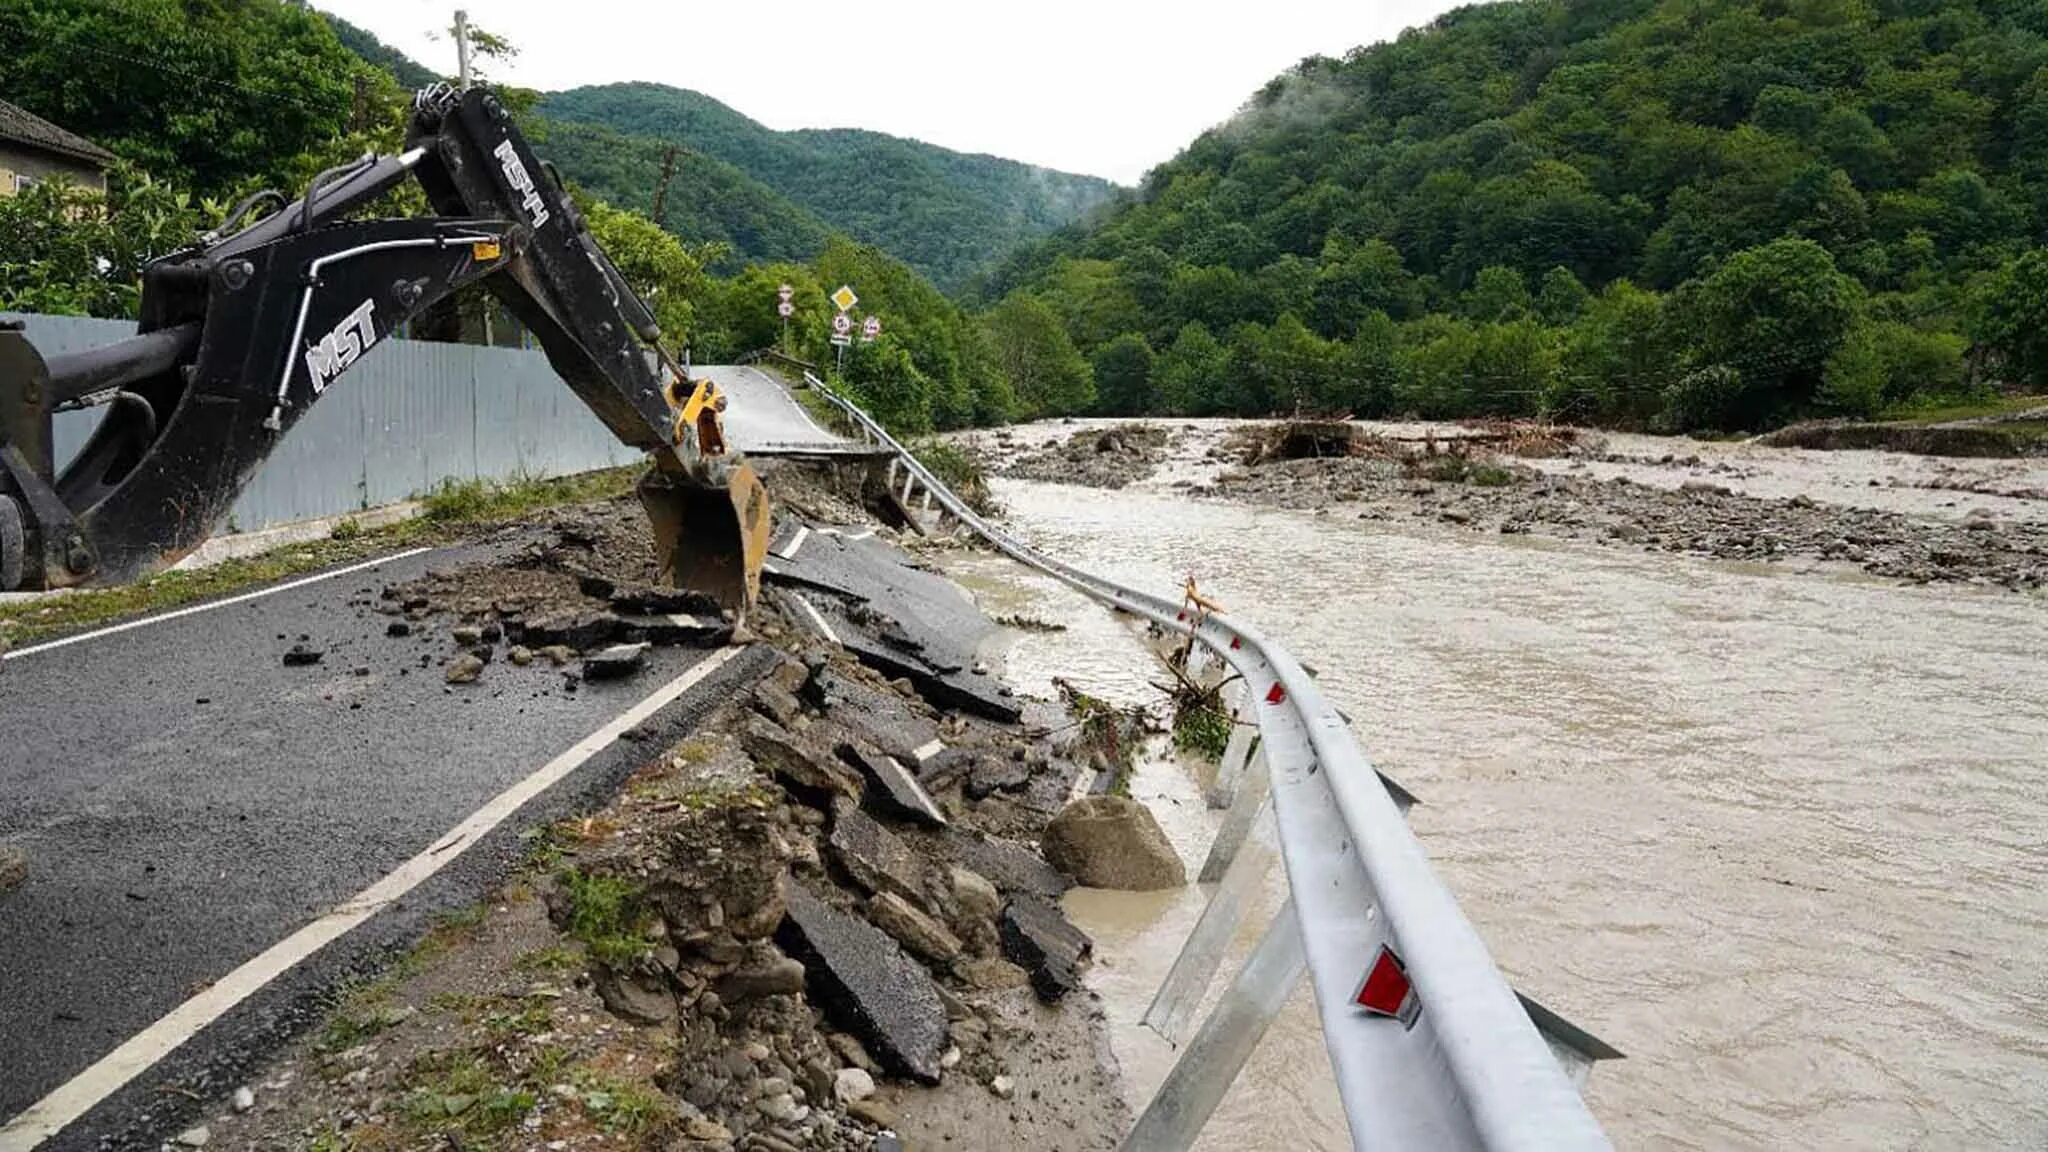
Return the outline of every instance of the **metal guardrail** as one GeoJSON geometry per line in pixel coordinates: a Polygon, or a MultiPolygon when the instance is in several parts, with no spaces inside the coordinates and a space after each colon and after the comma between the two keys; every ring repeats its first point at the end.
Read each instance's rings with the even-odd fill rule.
{"type": "MultiPolygon", "coordinates": [[[[975,514],[869,416],[806,370],[803,379],[876,443],[888,447],[906,472],[905,504],[913,481],[964,525],[1010,557],[1115,608],[1195,639],[1240,674],[1261,735],[1255,768],[1266,772],[1291,897],[1125,1141],[1127,1149],[1183,1148],[1190,1144],[1307,967],[1354,1148],[1367,1149],[1581,1150],[1610,1147],[1567,1072],[1424,854],[1387,787],[1352,739],[1347,723],[1296,659],[1249,625],[1220,612],[1188,613],[1184,604],[1131,589],[1041,554],[975,514]]],[[[1239,804],[1256,804],[1260,788],[1244,788],[1239,804]]]]}

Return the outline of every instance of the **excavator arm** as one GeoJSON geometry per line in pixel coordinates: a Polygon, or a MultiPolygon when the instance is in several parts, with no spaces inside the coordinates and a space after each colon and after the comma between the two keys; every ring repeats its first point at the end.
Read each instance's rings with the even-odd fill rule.
{"type": "Polygon", "coordinates": [[[405,323],[461,287],[482,283],[531,329],[560,377],[621,441],[650,453],[653,466],[640,484],[666,577],[740,612],[753,602],[768,538],[769,501],[749,466],[726,455],[719,415],[724,403],[709,383],[692,383],[660,347],[660,330],[491,91],[434,86],[416,96],[405,149],[399,156],[367,157],[318,176],[302,195],[239,229],[259,198],[244,203],[221,230],[145,269],[138,335],[83,353],[43,357],[19,329],[0,328],[0,590],[121,582],[168,567],[203,542],[284,435],[344,372],[405,323]],[[59,472],[52,453],[53,413],[95,403],[109,408],[86,446],[59,472]],[[436,215],[413,219],[350,219],[409,178],[419,180],[436,215]]]}

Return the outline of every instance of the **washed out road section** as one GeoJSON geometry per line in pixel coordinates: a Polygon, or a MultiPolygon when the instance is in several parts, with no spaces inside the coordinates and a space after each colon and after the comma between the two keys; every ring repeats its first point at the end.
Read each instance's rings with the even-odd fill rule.
{"type": "MultiPolygon", "coordinates": [[[[40,653],[0,671],[0,838],[27,853],[28,877],[0,905],[0,1117],[20,1112],[214,981],[435,843],[471,813],[704,657],[702,650],[654,648],[638,676],[570,691],[559,669],[498,664],[480,684],[448,687],[439,663],[455,651],[445,627],[422,621],[405,637],[386,636],[387,619],[360,606],[383,586],[483,555],[478,549],[413,557],[322,583],[40,653]],[[326,654],[315,665],[286,666],[282,656],[301,639],[326,654]]],[[[421,895],[447,905],[477,896],[485,878],[471,876],[467,890],[421,895]]]]}

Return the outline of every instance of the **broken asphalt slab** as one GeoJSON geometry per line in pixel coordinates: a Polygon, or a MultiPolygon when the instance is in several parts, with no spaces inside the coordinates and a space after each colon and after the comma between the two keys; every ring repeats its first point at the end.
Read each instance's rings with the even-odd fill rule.
{"type": "Polygon", "coordinates": [[[943,826],[949,822],[944,813],[925,791],[916,778],[899,760],[860,741],[840,744],[838,751],[841,757],[861,770],[868,783],[866,795],[871,804],[885,814],[932,826],[943,826]]]}
{"type": "Polygon", "coordinates": [[[1012,896],[998,925],[1004,955],[1028,973],[1033,987],[1042,999],[1052,1003],[1080,986],[1079,966],[1092,950],[1092,941],[1076,927],[1050,902],[1028,894],[1012,896]]]}
{"type": "Polygon", "coordinates": [[[838,1027],[852,1033],[888,1072],[934,1085],[941,1079],[941,1055],[947,1040],[947,1019],[943,1001],[925,969],[884,932],[861,919],[831,908],[798,881],[788,884],[786,915],[776,934],[776,944],[806,967],[808,995],[838,1027]]]}
{"type": "Polygon", "coordinates": [[[1020,892],[1056,901],[1071,886],[1068,880],[1030,848],[1024,845],[963,830],[955,826],[945,830],[945,842],[962,864],[988,880],[1004,893],[1014,896],[1020,892]]]}

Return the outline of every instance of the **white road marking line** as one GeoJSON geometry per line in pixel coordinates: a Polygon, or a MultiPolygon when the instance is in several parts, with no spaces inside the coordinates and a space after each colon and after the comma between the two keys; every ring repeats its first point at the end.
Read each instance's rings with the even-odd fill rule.
{"type": "Polygon", "coordinates": [[[429,546],[423,546],[331,571],[310,576],[216,601],[196,605],[2,653],[0,660],[12,660],[47,651],[272,595],[422,554],[434,550],[429,546]]]}
{"type": "Polygon", "coordinates": [[[785,561],[794,560],[798,551],[810,534],[809,526],[800,525],[790,541],[776,553],[785,561]]]}
{"type": "Polygon", "coordinates": [[[56,1134],[254,993],[432,877],[519,809],[746,649],[737,645],[713,653],[522,780],[503,791],[428,848],[379,881],[303,927],[176,1008],[0,1128],[0,1152],[27,1152],[56,1134]]]}
{"type": "Polygon", "coordinates": [[[800,594],[793,597],[804,610],[820,633],[830,643],[837,645],[842,643],[828,623],[814,606],[800,594]]]}
{"type": "Polygon", "coordinates": [[[945,746],[941,739],[934,739],[914,750],[914,755],[920,764],[923,763],[944,750],[945,746]]]}
{"type": "MultiPolygon", "coordinates": [[[[914,796],[921,805],[926,815],[942,825],[949,823],[944,811],[938,807],[926,791],[917,777],[892,757],[888,760],[902,773],[914,796]]],[[[920,762],[929,757],[919,755],[920,762]]]]}

